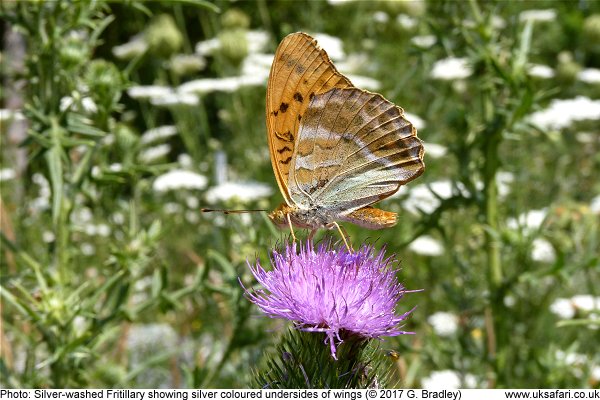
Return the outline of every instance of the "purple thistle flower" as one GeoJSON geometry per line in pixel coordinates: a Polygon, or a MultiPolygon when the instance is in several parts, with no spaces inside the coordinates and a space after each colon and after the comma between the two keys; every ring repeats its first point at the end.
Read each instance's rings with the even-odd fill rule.
{"type": "Polygon", "coordinates": [[[393,258],[384,258],[384,249],[377,253],[373,247],[365,245],[352,254],[344,247],[332,248],[331,244],[321,244],[315,251],[311,242],[306,242],[297,253],[296,244],[287,245],[283,254],[274,250],[272,258],[273,271],[266,272],[257,261],[256,266],[249,265],[252,273],[264,289],[250,291],[244,287],[247,298],[255,304],[271,318],[284,318],[294,322],[297,329],[312,332],[324,332],[331,349],[332,356],[336,359],[336,345],[351,337],[360,339],[375,338],[413,333],[400,330],[398,324],[404,320],[412,310],[400,315],[395,314],[396,305],[406,291],[396,278],[397,270],[392,268],[393,258]]]}

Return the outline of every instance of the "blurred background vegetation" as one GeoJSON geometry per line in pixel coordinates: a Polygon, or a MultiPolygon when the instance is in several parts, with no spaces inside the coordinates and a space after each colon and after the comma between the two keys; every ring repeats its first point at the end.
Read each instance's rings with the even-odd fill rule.
{"type": "Polygon", "coordinates": [[[399,313],[418,306],[405,328],[417,334],[387,339],[379,345],[388,357],[398,387],[600,387],[600,68],[600,2],[592,1],[305,1],[126,1],[118,2],[88,1],[2,2],[2,93],[0,98],[1,282],[0,376],[2,387],[244,387],[286,324],[264,318],[243,296],[238,280],[252,284],[246,264],[260,257],[265,266],[269,251],[290,238],[288,233],[275,230],[263,213],[240,215],[200,214],[200,208],[273,208],[281,202],[269,160],[264,111],[266,81],[275,47],[286,34],[300,30],[313,34],[345,75],[358,87],[378,92],[405,109],[426,144],[426,173],[379,206],[400,213],[398,226],[384,231],[368,231],[346,225],[355,246],[366,241],[385,246],[402,260],[401,280],[408,289],[425,289],[401,300],[399,313]]]}

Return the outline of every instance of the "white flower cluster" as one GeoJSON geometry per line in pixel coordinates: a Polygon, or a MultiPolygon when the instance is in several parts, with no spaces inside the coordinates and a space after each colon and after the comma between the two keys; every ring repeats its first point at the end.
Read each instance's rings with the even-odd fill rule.
{"type": "Polygon", "coordinates": [[[153,189],[157,192],[166,192],[171,190],[188,189],[203,190],[207,185],[208,179],[204,176],[191,171],[176,169],[168,172],[156,178],[153,184],[153,189]]]}
{"type": "Polygon", "coordinates": [[[556,99],[552,101],[547,109],[533,113],[529,118],[530,122],[537,126],[543,130],[555,129],[559,130],[568,127],[575,121],[592,120],[600,120],[600,100],[592,100],[583,96],[578,96],[573,99],[556,99]]]}
{"type": "Polygon", "coordinates": [[[453,335],[457,332],[458,328],[459,319],[455,314],[447,312],[436,312],[428,317],[427,321],[432,327],[435,333],[440,336],[444,337],[448,337],[453,335]]]}
{"type": "Polygon", "coordinates": [[[550,309],[551,312],[563,319],[569,319],[574,318],[578,311],[588,313],[594,318],[600,318],[600,315],[596,314],[600,311],[600,297],[595,297],[591,295],[576,295],[570,298],[558,298],[551,304],[550,309]]]}
{"type": "Polygon", "coordinates": [[[464,58],[449,57],[438,61],[434,64],[431,72],[431,76],[433,79],[444,80],[458,80],[467,78],[472,75],[472,68],[468,61],[468,59],[464,58]]]}
{"type": "Polygon", "coordinates": [[[478,385],[477,378],[471,374],[466,374],[462,376],[457,371],[451,370],[443,370],[439,371],[434,371],[427,377],[423,378],[421,382],[422,388],[430,390],[445,389],[476,388],[478,385]]]}
{"type": "Polygon", "coordinates": [[[235,199],[242,202],[251,202],[270,196],[272,193],[272,188],[268,185],[257,182],[226,182],[209,189],[206,194],[205,198],[208,203],[213,204],[221,202],[226,202],[235,199]]]}
{"type": "Polygon", "coordinates": [[[437,240],[427,235],[422,235],[410,243],[409,248],[414,253],[426,256],[439,256],[444,253],[444,249],[442,244],[437,240]]]}

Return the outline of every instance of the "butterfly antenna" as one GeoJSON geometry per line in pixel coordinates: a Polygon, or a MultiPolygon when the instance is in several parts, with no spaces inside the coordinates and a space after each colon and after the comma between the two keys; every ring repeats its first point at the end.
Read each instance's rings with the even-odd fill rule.
{"type": "Polygon", "coordinates": [[[334,220],[333,224],[338,230],[341,235],[343,241],[347,248],[350,254],[354,252],[352,246],[348,243],[347,239],[349,240],[350,238],[346,231],[336,222],[334,220]]]}
{"type": "Polygon", "coordinates": [[[216,209],[207,208],[203,208],[202,207],[201,212],[217,212],[222,213],[226,215],[231,214],[240,214],[244,213],[263,212],[267,212],[267,210],[265,209],[257,209],[237,210],[216,209]]]}

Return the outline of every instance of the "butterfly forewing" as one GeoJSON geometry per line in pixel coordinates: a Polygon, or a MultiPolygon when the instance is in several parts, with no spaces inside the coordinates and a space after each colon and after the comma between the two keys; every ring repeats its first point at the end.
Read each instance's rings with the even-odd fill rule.
{"type": "Polygon", "coordinates": [[[271,69],[267,91],[266,108],[267,130],[271,159],[278,185],[288,204],[292,202],[288,187],[288,179],[292,157],[298,140],[298,130],[310,101],[317,95],[324,93],[333,88],[339,88],[352,87],[351,82],[336,70],[326,53],[318,47],[314,39],[303,33],[294,33],[284,38],[277,49],[271,69]]]}
{"type": "Polygon", "coordinates": [[[401,185],[419,176],[424,170],[422,142],[416,137],[416,129],[404,117],[403,110],[385,99],[380,95],[354,88],[336,89],[316,96],[311,100],[299,127],[297,142],[290,164],[293,172],[288,181],[291,198],[298,204],[316,203],[330,209],[349,212],[376,202],[396,192],[401,185]]]}

